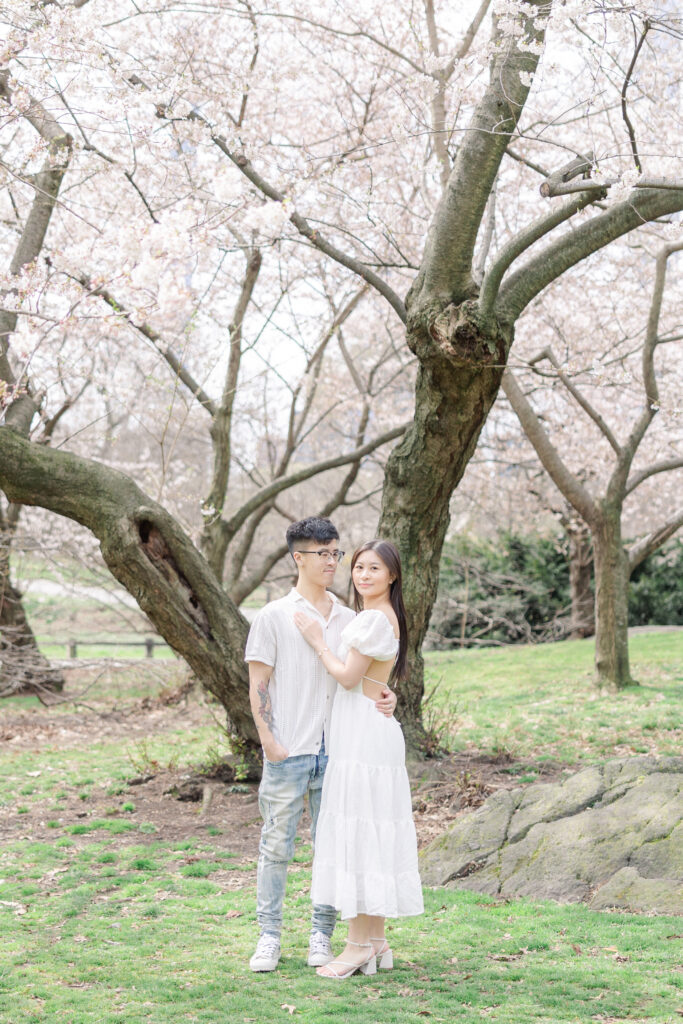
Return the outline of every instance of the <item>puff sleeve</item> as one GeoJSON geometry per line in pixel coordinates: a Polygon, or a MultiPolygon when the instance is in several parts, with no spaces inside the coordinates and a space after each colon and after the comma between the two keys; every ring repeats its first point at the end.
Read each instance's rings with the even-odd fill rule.
{"type": "Polygon", "coordinates": [[[345,627],[341,634],[341,641],[349,649],[353,648],[360,653],[380,661],[394,660],[398,651],[398,641],[394,634],[392,625],[384,613],[376,609],[370,609],[361,612],[345,627]]]}

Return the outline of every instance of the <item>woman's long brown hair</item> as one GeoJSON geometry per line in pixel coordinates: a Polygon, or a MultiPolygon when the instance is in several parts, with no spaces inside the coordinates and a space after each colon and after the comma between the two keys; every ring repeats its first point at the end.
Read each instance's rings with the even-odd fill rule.
{"type": "MultiPolygon", "coordinates": [[[[354,552],[351,562],[351,574],[359,556],[366,551],[375,551],[394,579],[390,586],[390,602],[398,620],[399,630],[399,648],[397,657],[390,676],[390,681],[400,681],[406,678],[407,672],[407,632],[406,615],[402,593],[402,576],[400,556],[399,552],[395,545],[389,541],[376,539],[362,545],[354,552]]],[[[355,586],[352,575],[355,610],[359,613],[363,608],[362,598],[355,586]]]]}

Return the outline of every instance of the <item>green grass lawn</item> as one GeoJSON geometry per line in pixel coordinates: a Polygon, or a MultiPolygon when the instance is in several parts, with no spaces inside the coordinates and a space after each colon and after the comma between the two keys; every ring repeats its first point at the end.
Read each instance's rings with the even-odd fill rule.
{"type": "Polygon", "coordinates": [[[166,1024],[170,1022],[255,1022],[279,1020],[373,1022],[496,1020],[502,1024],[608,1021],[672,1022],[683,997],[673,958],[681,919],[593,913],[581,907],[522,901],[506,904],[464,892],[428,890],[424,917],[394,923],[389,931],[397,962],[394,971],[342,983],[320,980],[304,963],[309,906],[310,865],[296,864],[290,873],[281,966],[276,974],[254,976],[246,966],[255,938],[254,888],[228,889],[232,856],[202,841],[172,845],[141,839],[140,844],[117,849],[116,837],[100,832],[84,845],[62,835],[51,844],[26,841],[10,844],[1,855],[0,917],[3,939],[0,949],[0,1019],[6,1024],[46,1021],[74,1024],[166,1024]]]}
{"type": "Polygon", "coordinates": [[[152,841],[117,850],[114,836],[79,845],[62,835],[53,844],[21,842],[7,846],[0,859],[4,881],[0,891],[3,941],[0,953],[0,1013],[7,1024],[41,1021],[97,1022],[258,1021],[285,1019],[408,1022],[420,1016],[439,1021],[491,1019],[511,1024],[523,1021],[544,1022],[606,1020],[670,1021],[680,1001],[681,976],[671,969],[678,920],[598,913],[546,903],[498,903],[467,893],[427,891],[425,917],[395,923],[390,930],[398,968],[374,978],[357,978],[344,985],[321,981],[304,964],[310,871],[297,864],[290,876],[281,968],[276,975],[252,976],[246,962],[254,944],[254,889],[226,890],[231,858],[205,843],[169,845],[152,841]]]}
{"type": "Polygon", "coordinates": [[[635,634],[630,641],[632,675],[641,683],[616,695],[598,692],[593,683],[594,641],[586,640],[531,646],[430,653],[426,659],[426,690],[435,692],[427,707],[427,716],[448,748],[461,751],[471,745],[490,752],[508,753],[513,760],[555,760],[570,764],[583,761],[595,762],[609,757],[651,753],[680,754],[682,746],[683,694],[683,632],[635,634]]]}
{"type": "MultiPolygon", "coordinates": [[[[223,742],[218,722],[208,716],[157,728],[152,737],[122,743],[93,732],[89,742],[51,748],[49,740],[20,750],[0,744],[0,813],[13,825],[0,851],[0,1018],[1,1024],[234,1024],[296,1020],[358,1023],[430,1021],[566,1024],[671,1024],[682,1017],[681,918],[592,912],[583,907],[525,900],[507,902],[453,890],[427,890],[425,916],[390,923],[396,970],[343,982],[324,981],[305,965],[311,847],[301,842],[290,872],[281,968],[273,975],[252,975],[247,965],[256,937],[253,865],[234,856],[229,832],[218,836],[197,819],[196,836],[180,843],[162,839],[156,826],[135,812],[135,789],[125,781],[150,765],[183,767],[215,755],[223,742]],[[46,827],[39,842],[22,824],[35,802],[45,807],[46,827]],[[67,793],[83,802],[83,819],[59,820],[67,793]],[[111,808],[95,813],[95,794],[104,794],[111,808]]],[[[592,644],[588,642],[427,655],[429,678],[441,682],[429,707],[444,738],[455,749],[509,752],[532,778],[534,765],[548,758],[575,765],[638,752],[680,753],[680,684],[683,678],[683,633],[635,635],[631,645],[633,669],[643,686],[618,695],[597,695],[591,684],[592,644]]],[[[91,707],[113,701],[125,713],[125,688],[116,675],[104,673],[86,697],[91,707]]],[[[144,663],[126,670],[132,700],[159,691],[159,668],[144,663]]],[[[45,715],[32,697],[4,701],[0,711],[45,715]]],[[[92,710],[63,704],[49,711],[56,723],[92,710]]]]}

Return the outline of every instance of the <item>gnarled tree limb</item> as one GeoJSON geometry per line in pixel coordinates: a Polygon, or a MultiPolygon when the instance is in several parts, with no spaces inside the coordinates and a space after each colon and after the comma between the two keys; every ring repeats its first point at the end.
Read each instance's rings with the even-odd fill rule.
{"type": "Polygon", "coordinates": [[[260,745],[249,707],[247,674],[242,659],[248,624],[226,593],[221,589],[207,562],[171,515],[147,495],[128,476],[92,460],[31,443],[9,427],[0,427],[0,486],[12,501],[41,507],[81,523],[98,538],[105,562],[114,576],[124,585],[169,645],[186,660],[203,684],[229,709],[233,726],[255,749],[260,745]]]}

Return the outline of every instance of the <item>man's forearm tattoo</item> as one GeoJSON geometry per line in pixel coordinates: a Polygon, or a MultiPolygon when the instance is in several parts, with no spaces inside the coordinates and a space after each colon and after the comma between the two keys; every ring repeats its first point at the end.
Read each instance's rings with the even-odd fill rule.
{"type": "Polygon", "coordinates": [[[259,697],[259,714],[265,724],[272,730],[273,722],[273,716],[271,700],[268,687],[268,682],[262,682],[257,685],[257,690],[259,697]]]}

